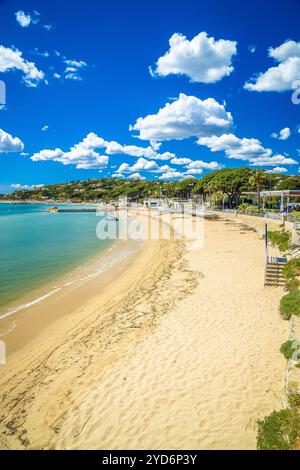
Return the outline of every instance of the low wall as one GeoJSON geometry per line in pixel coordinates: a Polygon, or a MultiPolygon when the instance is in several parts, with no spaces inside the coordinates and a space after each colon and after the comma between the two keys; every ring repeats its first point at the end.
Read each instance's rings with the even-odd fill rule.
{"type": "MultiPolygon", "coordinates": [[[[264,235],[265,225],[267,222],[269,230],[273,231],[282,229],[282,221],[280,220],[269,218],[255,216],[233,212],[228,212],[216,211],[216,214],[221,217],[226,219],[233,220],[238,222],[243,223],[253,228],[262,235],[264,235]]],[[[285,222],[284,227],[287,231],[293,231],[293,222],[285,222]]]]}

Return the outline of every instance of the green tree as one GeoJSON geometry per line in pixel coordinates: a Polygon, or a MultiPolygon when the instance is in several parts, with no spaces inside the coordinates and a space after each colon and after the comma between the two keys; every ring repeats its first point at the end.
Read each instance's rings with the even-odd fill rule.
{"type": "Polygon", "coordinates": [[[276,186],[278,190],[285,190],[283,189],[290,190],[300,190],[300,175],[298,176],[294,176],[286,177],[280,180],[276,186]]]}
{"type": "Polygon", "coordinates": [[[253,170],[246,168],[238,168],[236,169],[223,169],[207,175],[202,178],[195,186],[195,192],[202,194],[208,193],[212,196],[215,192],[220,192],[228,196],[230,207],[238,206],[241,193],[249,188],[249,179],[253,170]]]}
{"type": "Polygon", "coordinates": [[[181,181],[176,184],[174,189],[176,197],[186,198],[186,199],[190,197],[192,191],[197,182],[198,181],[194,178],[188,178],[181,181]]]}

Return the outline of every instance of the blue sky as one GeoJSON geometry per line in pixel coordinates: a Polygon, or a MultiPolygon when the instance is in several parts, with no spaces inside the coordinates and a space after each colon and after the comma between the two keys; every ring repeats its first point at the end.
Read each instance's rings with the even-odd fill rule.
{"type": "Polygon", "coordinates": [[[6,104],[0,110],[0,192],[10,191],[15,184],[26,186],[109,176],[169,180],[200,176],[223,166],[230,167],[247,166],[296,175],[299,171],[300,127],[300,105],[292,103],[292,94],[297,100],[300,87],[300,35],[299,30],[300,2],[295,0],[238,2],[233,0],[186,1],[80,1],[0,1],[0,79],[6,83],[6,104]]]}

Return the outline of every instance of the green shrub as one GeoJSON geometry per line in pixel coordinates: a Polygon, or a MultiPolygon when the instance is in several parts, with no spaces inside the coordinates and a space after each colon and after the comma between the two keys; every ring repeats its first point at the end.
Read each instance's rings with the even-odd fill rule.
{"type": "Polygon", "coordinates": [[[287,287],[289,291],[296,290],[298,290],[300,285],[300,283],[299,279],[295,278],[290,280],[287,283],[287,287]]]}
{"type": "Polygon", "coordinates": [[[299,345],[295,342],[292,340],[288,340],[287,342],[283,343],[280,349],[280,351],[284,356],[287,360],[291,359],[295,351],[296,351],[299,349],[299,345]]]}
{"type": "Polygon", "coordinates": [[[296,258],[291,260],[285,265],[283,269],[283,273],[286,279],[289,280],[293,280],[297,277],[300,276],[300,258],[296,258]]]}
{"type": "Polygon", "coordinates": [[[288,399],[289,405],[293,408],[299,408],[300,406],[300,393],[299,393],[296,391],[290,391],[288,394],[288,399]]]}
{"type": "Polygon", "coordinates": [[[260,212],[259,208],[256,206],[249,206],[246,208],[246,212],[250,214],[256,214],[260,212]]]}
{"type": "Polygon", "coordinates": [[[291,215],[298,221],[300,221],[300,213],[297,211],[292,211],[290,215],[291,215]]]}
{"type": "Polygon", "coordinates": [[[273,412],[262,420],[258,420],[257,449],[262,450],[293,450],[295,447],[300,436],[300,417],[297,409],[293,408],[273,412]]]}
{"type": "Polygon", "coordinates": [[[245,203],[241,204],[240,204],[238,208],[240,212],[241,211],[243,213],[245,213],[247,210],[249,206],[249,204],[245,203]]]}
{"type": "Polygon", "coordinates": [[[293,290],[281,298],[280,305],[280,312],[284,319],[290,319],[292,315],[300,315],[300,291],[298,290],[293,290]]]}
{"type": "Polygon", "coordinates": [[[290,243],[291,235],[289,232],[285,232],[284,230],[280,231],[269,231],[268,234],[269,239],[273,246],[277,246],[281,252],[285,252],[288,251],[290,243]]]}
{"type": "Polygon", "coordinates": [[[291,382],[289,383],[288,396],[288,400],[290,407],[298,409],[299,412],[300,410],[300,395],[297,382],[291,382]]]}

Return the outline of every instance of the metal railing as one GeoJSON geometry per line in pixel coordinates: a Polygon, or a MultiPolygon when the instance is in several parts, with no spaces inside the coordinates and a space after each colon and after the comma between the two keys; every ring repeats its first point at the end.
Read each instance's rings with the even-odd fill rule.
{"type": "Polygon", "coordinates": [[[184,213],[186,214],[203,216],[204,214],[208,215],[216,213],[235,213],[241,215],[256,217],[267,219],[290,222],[295,224],[295,229],[300,231],[300,222],[293,216],[289,214],[283,214],[275,212],[243,212],[239,210],[235,209],[224,208],[209,208],[205,207],[201,204],[190,205],[177,203],[174,207],[160,206],[152,207],[152,208],[160,211],[172,213],[184,213]]]}
{"type": "Polygon", "coordinates": [[[271,219],[276,220],[282,220],[284,219],[285,221],[297,224],[299,227],[300,223],[300,222],[297,218],[290,214],[284,214],[276,212],[255,212],[249,211],[243,212],[237,209],[227,209],[217,208],[219,209],[214,209],[215,212],[236,213],[242,215],[271,219]]]}

